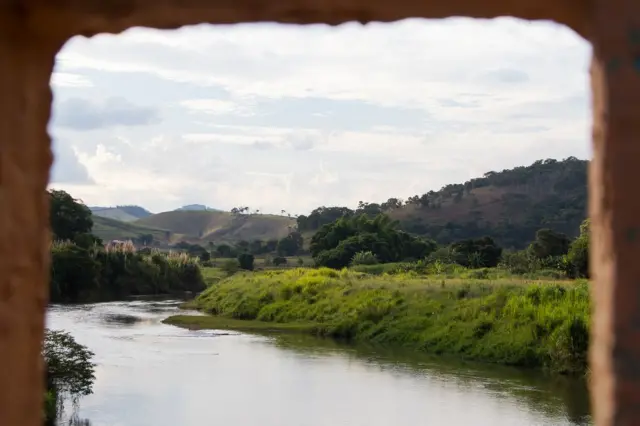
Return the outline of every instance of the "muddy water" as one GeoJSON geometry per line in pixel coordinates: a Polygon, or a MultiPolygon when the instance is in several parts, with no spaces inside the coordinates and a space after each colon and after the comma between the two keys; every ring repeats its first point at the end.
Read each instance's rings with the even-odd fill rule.
{"type": "Polygon", "coordinates": [[[348,347],[304,336],[261,336],[221,331],[190,331],[162,324],[161,320],[177,311],[176,302],[138,301],[75,306],[54,306],[49,310],[48,327],[66,330],[94,352],[97,365],[94,394],[80,401],[79,416],[90,420],[92,426],[195,426],[210,425],[233,426],[416,426],[420,425],[481,426],[591,425],[587,392],[583,381],[546,376],[541,373],[457,362],[376,348],[348,347]]]}

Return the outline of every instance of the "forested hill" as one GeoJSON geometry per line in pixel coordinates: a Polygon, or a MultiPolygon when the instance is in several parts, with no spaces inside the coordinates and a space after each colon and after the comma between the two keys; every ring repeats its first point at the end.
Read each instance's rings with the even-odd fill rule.
{"type": "Polygon", "coordinates": [[[303,232],[313,231],[343,215],[358,213],[376,214],[383,212],[400,222],[400,227],[408,232],[432,238],[440,243],[448,243],[463,239],[491,236],[504,247],[523,248],[533,239],[538,229],[547,228],[573,236],[579,235],[579,226],[587,213],[587,171],[588,161],[570,157],[561,161],[551,159],[539,160],[528,166],[523,166],[498,172],[489,170],[484,176],[459,184],[450,184],[437,191],[430,191],[424,194],[411,196],[405,201],[393,198],[379,204],[361,202],[355,211],[344,207],[320,207],[307,216],[299,216],[298,221],[299,230],[303,232]]]}

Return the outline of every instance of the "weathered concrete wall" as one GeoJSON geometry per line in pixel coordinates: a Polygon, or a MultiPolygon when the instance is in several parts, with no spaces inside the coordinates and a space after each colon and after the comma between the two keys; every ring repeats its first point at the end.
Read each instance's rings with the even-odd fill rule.
{"type": "Polygon", "coordinates": [[[594,6],[592,25],[594,57],[591,68],[593,103],[593,136],[594,156],[590,171],[590,212],[592,223],[591,261],[593,277],[592,297],[595,308],[592,325],[591,367],[592,371],[591,393],[594,404],[596,425],[640,425],[640,199],[634,190],[640,182],[640,2],[631,0],[598,0],[594,6]]]}
{"type": "Polygon", "coordinates": [[[0,425],[36,425],[41,420],[42,374],[39,352],[43,331],[43,314],[46,307],[47,282],[49,277],[48,228],[48,214],[44,190],[48,181],[51,156],[46,126],[49,117],[51,98],[49,82],[55,52],[61,45],[23,33],[18,17],[12,22],[0,22],[0,421],[0,425]]]}
{"type": "Polygon", "coordinates": [[[592,88],[594,96],[594,156],[590,180],[595,311],[592,342],[593,394],[597,426],[640,426],[640,200],[633,192],[640,179],[640,1],[634,0],[209,0],[0,0],[0,425],[35,426],[41,422],[42,376],[39,352],[43,333],[48,274],[48,213],[44,194],[51,162],[50,141],[46,129],[50,111],[51,93],[48,84],[55,54],[67,39],[77,34],[90,35],[102,32],[119,32],[134,26],[173,28],[188,24],[274,21],[289,23],[321,23],[336,24],[348,21],[390,21],[411,17],[438,18],[465,16],[481,18],[512,16],[528,19],[550,19],[566,25],[593,42],[595,55],[592,67],[592,88]]]}

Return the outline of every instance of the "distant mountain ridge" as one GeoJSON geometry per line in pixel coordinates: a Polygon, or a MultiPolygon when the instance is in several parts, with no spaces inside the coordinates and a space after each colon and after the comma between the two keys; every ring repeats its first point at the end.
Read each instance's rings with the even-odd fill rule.
{"type": "Polygon", "coordinates": [[[537,230],[546,227],[571,236],[577,235],[580,224],[587,214],[587,161],[570,157],[561,161],[552,159],[539,160],[528,166],[522,166],[497,172],[489,171],[481,177],[459,184],[449,184],[439,190],[411,196],[405,200],[393,198],[381,203],[361,202],[357,209],[342,207],[319,207],[309,214],[293,218],[282,215],[250,214],[237,211],[233,213],[212,209],[200,204],[186,205],[177,210],[155,214],[136,206],[121,206],[114,208],[92,208],[94,215],[126,222],[132,226],[120,232],[112,221],[107,224],[109,237],[122,232],[124,238],[153,231],[154,235],[166,242],[186,241],[204,244],[210,242],[214,243],[277,239],[287,235],[295,226],[307,238],[323,225],[345,215],[360,213],[374,214],[385,213],[399,222],[400,228],[410,233],[430,238],[444,244],[468,238],[491,236],[504,247],[521,248],[533,239],[537,230]]]}
{"type": "Polygon", "coordinates": [[[528,166],[521,166],[499,172],[489,171],[479,178],[473,179],[461,184],[449,184],[439,190],[409,197],[406,201],[393,197],[382,203],[362,203],[354,210],[344,207],[319,207],[306,216],[298,216],[298,229],[309,234],[341,216],[359,213],[374,214],[385,213],[398,221],[401,228],[410,233],[430,238],[440,243],[445,244],[464,239],[491,236],[506,248],[522,248],[533,239],[537,230],[547,228],[573,236],[578,235],[580,223],[587,217],[587,175],[588,161],[570,157],[560,161],[553,159],[539,160],[528,166]]]}
{"type": "Polygon", "coordinates": [[[175,209],[175,211],[220,211],[222,210],[211,208],[210,207],[200,204],[189,204],[191,205],[186,205],[179,208],[175,209]]]}

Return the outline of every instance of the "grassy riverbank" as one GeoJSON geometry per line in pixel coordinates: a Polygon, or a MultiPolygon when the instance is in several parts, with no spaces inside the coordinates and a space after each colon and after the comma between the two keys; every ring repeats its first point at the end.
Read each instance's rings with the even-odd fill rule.
{"type": "Polygon", "coordinates": [[[412,273],[376,276],[347,270],[322,269],[300,269],[237,274],[209,288],[194,301],[192,306],[213,316],[178,316],[167,319],[167,323],[186,327],[246,330],[300,331],[334,338],[406,347],[431,353],[457,355],[467,359],[538,368],[542,367],[565,373],[585,373],[587,364],[586,353],[588,348],[589,300],[586,282],[547,282],[512,279],[449,279],[421,276],[412,273]]]}

